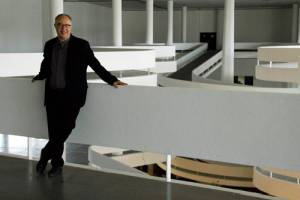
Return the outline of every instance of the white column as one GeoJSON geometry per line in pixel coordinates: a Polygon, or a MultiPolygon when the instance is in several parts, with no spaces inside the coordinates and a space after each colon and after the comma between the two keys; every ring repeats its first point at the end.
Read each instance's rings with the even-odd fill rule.
{"type": "Polygon", "coordinates": [[[297,21],[298,29],[297,38],[297,42],[300,43],[300,8],[298,5],[298,23],[297,21]]]}
{"type": "Polygon", "coordinates": [[[52,37],[56,37],[57,35],[54,27],[55,19],[56,16],[63,13],[64,12],[63,3],[65,1],[61,0],[51,0],[50,9],[51,9],[50,12],[51,28],[52,26],[51,30],[51,33],[52,37]]]}
{"type": "Polygon", "coordinates": [[[223,65],[221,71],[221,79],[226,82],[233,83],[234,75],[234,20],[235,4],[235,0],[225,0],[224,19],[223,43],[223,65]]]}
{"type": "Polygon", "coordinates": [[[168,0],[168,30],[167,45],[173,45],[173,0],[168,0]]]}
{"type": "Polygon", "coordinates": [[[146,44],[151,45],[153,44],[153,10],[154,4],[153,0],[147,0],[147,9],[146,7],[147,15],[147,22],[146,39],[146,44]]]}
{"type": "Polygon", "coordinates": [[[167,156],[167,164],[166,162],[167,166],[166,173],[166,178],[167,182],[171,182],[171,175],[172,165],[171,161],[172,157],[169,153],[167,156]]]}
{"type": "Polygon", "coordinates": [[[187,6],[183,6],[182,9],[182,42],[185,43],[186,43],[187,39],[187,6]]]}
{"type": "Polygon", "coordinates": [[[112,4],[113,20],[113,45],[116,46],[122,46],[122,0],[112,0],[112,4]]]}
{"type": "Polygon", "coordinates": [[[293,9],[292,16],[293,14],[292,23],[292,27],[291,42],[296,43],[298,39],[298,14],[299,8],[298,4],[294,3],[296,4],[293,4],[293,9]]]}
{"type": "Polygon", "coordinates": [[[27,145],[28,155],[28,160],[32,160],[33,159],[32,146],[32,138],[28,137],[27,138],[27,143],[28,147],[27,145]]]}

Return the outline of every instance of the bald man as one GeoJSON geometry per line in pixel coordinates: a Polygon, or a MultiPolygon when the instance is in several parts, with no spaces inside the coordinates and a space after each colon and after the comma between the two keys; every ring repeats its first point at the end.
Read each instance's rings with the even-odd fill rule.
{"type": "Polygon", "coordinates": [[[55,28],[58,36],[46,42],[44,49],[44,58],[41,64],[41,68],[39,74],[33,78],[33,81],[46,79],[45,90],[45,103],[47,115],[48,130],[49,140],[45,147],[42,149],[40,159],[36,166],[36,170],[39,174],[43,174],[49,160],[51,160],[52,167],[48,172],[49,177],[60,175],[63,170],[64,161],[62,157],[64,147],[64,143],[75,127],[75,123],[81,107],[85,104],[88,85],[87,86],[86,71],[89,65],[99,77],[109,84],[117,88],[127,85],[108,72],[99,62],[95,57],[87,41],[76,37],[72,35],[72,18],[66,14],[60,14],[55,19],[55,28]]]}

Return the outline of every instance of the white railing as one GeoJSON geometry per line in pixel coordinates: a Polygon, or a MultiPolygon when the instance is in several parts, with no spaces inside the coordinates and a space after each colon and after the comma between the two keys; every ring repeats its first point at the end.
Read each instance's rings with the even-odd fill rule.
{"type": "MultiPolygon", "coordinates": [[[[101,49],[101,52],[95,52],[95,55],[99,60],[104,67],[109,71],[134,70],[150,68],[155,68],[155,50],[138,49],[134,49],[128,50],[113,48],[107,48],[105,49],[101,49]]],[[[40,69],[40,65],[43,58],[42,53],[0,53],[0,77],[23,76],[27,76],[34,75],[38,73],[40,69]]],[[[89,73],[92,69],[88,68],[89,73]]]]}
{"type": "Polygon", "coordinates": [[[187,64],[189,63],[198,57],[203,54],[207,51],[207,47],[208,47],[207,43],[203,43],[201,44],[196,48],[192,50],[192,51],[185,55],[181,57],[177,60],[177,69],[179,69],[183,67],[187,64]]]}
{"type": "Polygon", "coordinates": [[[260,47],[265,46],[277,46],[288,45],[292,45],[292,43],[276,42],[236,42],[234,46],[235,46],[235,50],[256,50],[260,47]]]}
{"type": "Polygon", "coordinates": [[[174,43],[175,47],[176,47],[176,51],[183,51],[192,50],[204,44],[205,43],[174,43]]]}
{"type": "MultiPolygon", "coordinates": [[[[182,51],[191,50],[204,43],[196,42],[192,42],[190,43],[175,43],[172,45],[170,46],[175,46],[177,52],[178,51],[182,51]]],[[[133,46],[148,46],[153,47],[158,46],[161,47],[159,46],[164,46],[171,47],[168,45],[165,44],[167,43],[154,43],[153,45],[149,45],[145,43],[134,43],[133,46]]]]}
{"type": "MultiPolygon", "coordinates": [[[[123,49],[137,49],[150,50],[154,50],[155,52],[155,58],[158,59],[174,59],[176,54],[175,46],[157,45],[139,45],[135,46],[123,46],[118,48],[123,49]]],[[[97,52],[97,51],[101,51],[104,49],[108,48],[108,49],[112,48],[116,48],[117,47],[109,46],[92,46],[92,49],[97,52]]]]}
{"type": "MultiPolygon", "coordinates": [[[[99,84],[89,84],[89,88],[86,105],[81,111],[77,121],[77,125],[70,138],[69,142],[88,144],[159,153],[166,155],[174,155],[254,166],[272,166],[285,169],[300,170],[299,144],[300,136],[298,130],[298,120],[300,116],[300,109],[298,105],[300,100],[299,90],[290,90],[290,93],[283,93],[278,91],[269,93],[253,91],[246,89],[233,89],[229,86],[223,89],[206,87],[192,88],[175,88],[130,86],[116,90],[110,86],[99,84]],[[273,148],[279,146],[284,148],[273,148]]],[[[0,78],[0,132],[6,134],[12,134],[38,138],[47,138],[46,114],[43,104],[43,94],[44,82],[31,83],[29,79],[5,78],[0,78]]]]}
{"type": "Polygon", "coordinates": [[[256,69],[256,78],[264,80],[278,81],[287,82],[300,83],[300,67],[299,69],[300,63],[300,46],[272,46],[268,47],[260,47],[258,50],[258,57],[256,69]]]}
{"type": "Polygon", "coordinates": [[[284,170],[276,169],[272,169],[257,167],[256,166],[254,170],[253,181],[254,185],[260,190],[272,195],[280,197],[284,199],[298,200],[300,195],[300,183],[299,172],[293,172],[284,170]]]}
{"type": "MultiPolygon", "coordinates": [[[[295,184],[300,185],[300,175],[299,177],[297,176],[290,176],[286,174],[274,172],[267,169],[264,169],[260,167],[255,167],[255,171],[260,173],[261,174],[262,174],[270,178],[276,179],[281,181],[295,184]]],[[[299,189],[300,191],[300,188],[299,189]]]]}
{"type": "Polygon", "coordinates": [[[42,53],[0,53],[0,77],[22,76],[27,76],[34,75],[38,73],[40,69],[40,65],[43,58],[43,57],[42,53]]]}
{"type": "Polygon", "coordinates": [[[222,66],[222,63],[223,51],[221,51],[219,52],[201,65],[192,71],[192,75],[193,74],[197,76],[200,76],[204,78],[206,78],[210,75],[216,70],[222,66]]]}
{"type": "Polygon", "coordinates": [[[148,68],[154,68],[155,66],[155,51],[153,50],[141,49],[133,49],[105,48],[98,48],[94,53],[96,57],[97,58],[101,61],[102,65],[107,67],[106,68],[110,71],[131,70],[135,69],[136,70],[148,68]]]}
{"type": "MultiPolygon", "coordinates": [[[[138,46],[122,46],[121,48],[126,50],[135,49],[137,48],[142,49],[151,49],[155,51],[155,56],[156,60],[155,67],[149,68],[140,68],[139,70],[143,71],[147,71],[155,73],[168,73],[176,71],[177,68],[176,65],[175,55],[176,56],[175,46],[168,46],[160,44],[151,45],[139,44],[135,44],[138,46]]],[[[106,46],[101,47],[99,46],[93,46],[93,50],[97,52],[100,49],[110,48],[112,47],[106,46]]]]}

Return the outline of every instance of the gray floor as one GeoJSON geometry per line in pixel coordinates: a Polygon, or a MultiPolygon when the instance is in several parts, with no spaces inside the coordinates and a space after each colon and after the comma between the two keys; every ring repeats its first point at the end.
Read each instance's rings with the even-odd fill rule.
{"type": "Polygon", "coordinates": [[[63,175],[55,178],[49,178],[46,176],[40,176],[36,174],[34,169],[36,162],[23,159],[0,156],[0,200],[35,200],[48,199],[63,200],[73,199],[88,200],[93,199],[116,200],[193,200],[254,200],[259,198],[244,196],[239,194],[209,189],[164,182],[129,176],[101,172],[65,166],[63,175]]]}
{"type": "MultiPolygon", "coordinates": [[[[24,156],[24,157],[28,156],[28,148],[27,137],[0,134],[0,153],[9,154],[20,156],[24,156]]],[[[79,164],[88,165],[88,149],[89,145],[78,144],[70,143],[66,143],[66,162],[71,163],[79,164]]],[[[32,144],[30,150],[31,148],[32,155],[34,160],[38,160],[39,158],[41,149],[44,147],[48,140],[31,138],[31,140],[32,144]]]]}

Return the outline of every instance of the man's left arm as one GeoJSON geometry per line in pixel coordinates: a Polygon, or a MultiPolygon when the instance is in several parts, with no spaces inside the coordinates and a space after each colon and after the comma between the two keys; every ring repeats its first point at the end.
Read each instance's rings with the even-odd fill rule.
{"type": "Polygon", "coordinates": [[[117,88],[123,86],[127,85],[127,84],[119,80],[109,72],[103,67],[95,56],[88,42],[86,44],[86,48],[85,48],[87,52],[88,65],[91,67],[100,78],[109,84],[117,88]]]}

